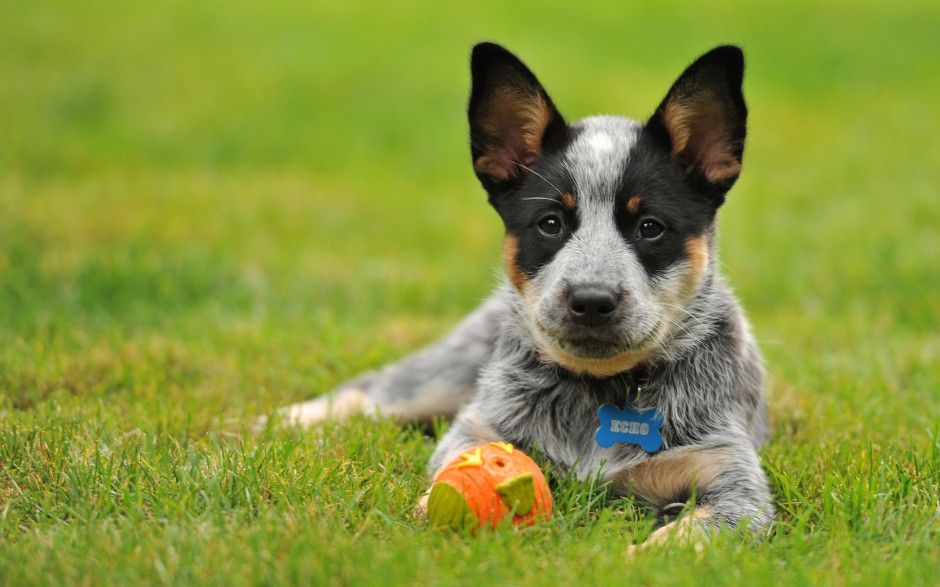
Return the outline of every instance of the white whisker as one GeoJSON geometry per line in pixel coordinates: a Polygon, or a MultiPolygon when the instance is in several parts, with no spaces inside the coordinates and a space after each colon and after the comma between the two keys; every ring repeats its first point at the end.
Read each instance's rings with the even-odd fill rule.
{"type": "Polygon", "coordinates": [[[695,315],[684,308],[680,306],[663,302],[660,302],[660,305],[677,310],[686,314],[690,318],[696,321],[700,326],[706,326],[704,322],[695,315]]]}
{"type": "Polygon", "coordinates": [[[560,196],[564,197],[564,193],[556,186],[549,181],[543,176],[537,172],[530,168],[517,162],[513,163],[523,169],[532,173],[544,181],[558,192],[560,196]]]}

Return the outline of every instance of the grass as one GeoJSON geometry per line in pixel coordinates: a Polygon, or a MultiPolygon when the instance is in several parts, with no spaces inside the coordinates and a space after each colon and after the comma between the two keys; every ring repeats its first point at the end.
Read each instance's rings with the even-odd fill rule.
{"type": "Polygon", "coordinates": [[[940,129],[940,9],[934,2],[796,2],[767,6],[746,2],[628,6],[622,2],[429,4],[406,0],[386,5],[322,2],[0,2],[0,321],[0,576],[4,585],[371,584],[869,584],[933,585],[940,563],[940,209],[937,134],[940,129]],[[556,519],[526,531],[503,530],[471,538],[431,531],[410,517],[433,441],[391,423],[361,421],[304,435],[244,432],[256,414],[320,393],[362,370],[385,363],[437,337],[485,296],[496,280],[501,230],[469,169],[464,114],[469,44],[484,37],[503,41],[530,62],[569,119],[603,111],[646,117],[687,62],[716,43],[734,41],[747,49],[751,130],[744,174],[721,215],[723,263],[753,322],[767,358],[774,436],[762,454],[781,514],[772,540],[752,548],[724,535],[700,554],[676,547],[625,560],[624,547],[647,534],[653,522],[629,500],[612,500],[604,487],[563,478],[555,480],[556,519]]]}

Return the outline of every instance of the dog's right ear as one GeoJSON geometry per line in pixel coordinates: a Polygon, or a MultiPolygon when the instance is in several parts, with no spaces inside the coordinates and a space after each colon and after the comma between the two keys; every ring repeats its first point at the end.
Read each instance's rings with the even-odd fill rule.
{"type": "Polygon", "coordinates": [[[491,43],[479,43],[474,47],[471,58],[472,90],[468,109],[473,163],[476,174],[491,196],[511,189],[524,178],[553,141],[564,135],[566,123],[535,76],[517,57],[499,45],[491,43]]]}

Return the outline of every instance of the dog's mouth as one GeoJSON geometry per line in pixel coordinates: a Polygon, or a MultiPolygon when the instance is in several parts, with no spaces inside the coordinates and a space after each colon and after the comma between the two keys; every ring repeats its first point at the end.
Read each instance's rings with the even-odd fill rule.
{"type": "MultiPolygon", "coordinates": [[[[600,329],[580,329],[570,332],[548,327],[540,320],[536,320],[537,339],[542,347],[551,347],[575,358],[587,360],[605,360],[615,358],[628,353],[633,353],[643,348],[643,344],[633,340],[620,331],[600,329]]],[[[542,349],[550,352],[548,348],[542,349]]]]}

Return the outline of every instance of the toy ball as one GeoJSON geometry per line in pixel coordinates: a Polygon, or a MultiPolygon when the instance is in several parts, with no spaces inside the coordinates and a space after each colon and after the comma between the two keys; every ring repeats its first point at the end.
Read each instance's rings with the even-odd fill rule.
{"type": "Polygon", "coordinates": [[[511,516],[512,524],[531,526],[538,518],[547,519],[551,517],[553,503],[545,478],[538,466],[531,458],[507,443],[494,442],[476,447],[461,455],[445,467],[432,485],[427,508],[430,523],[436,527],[450,527],[456,530],[474,530],[487,526],[495,527],[511,516]]]}

